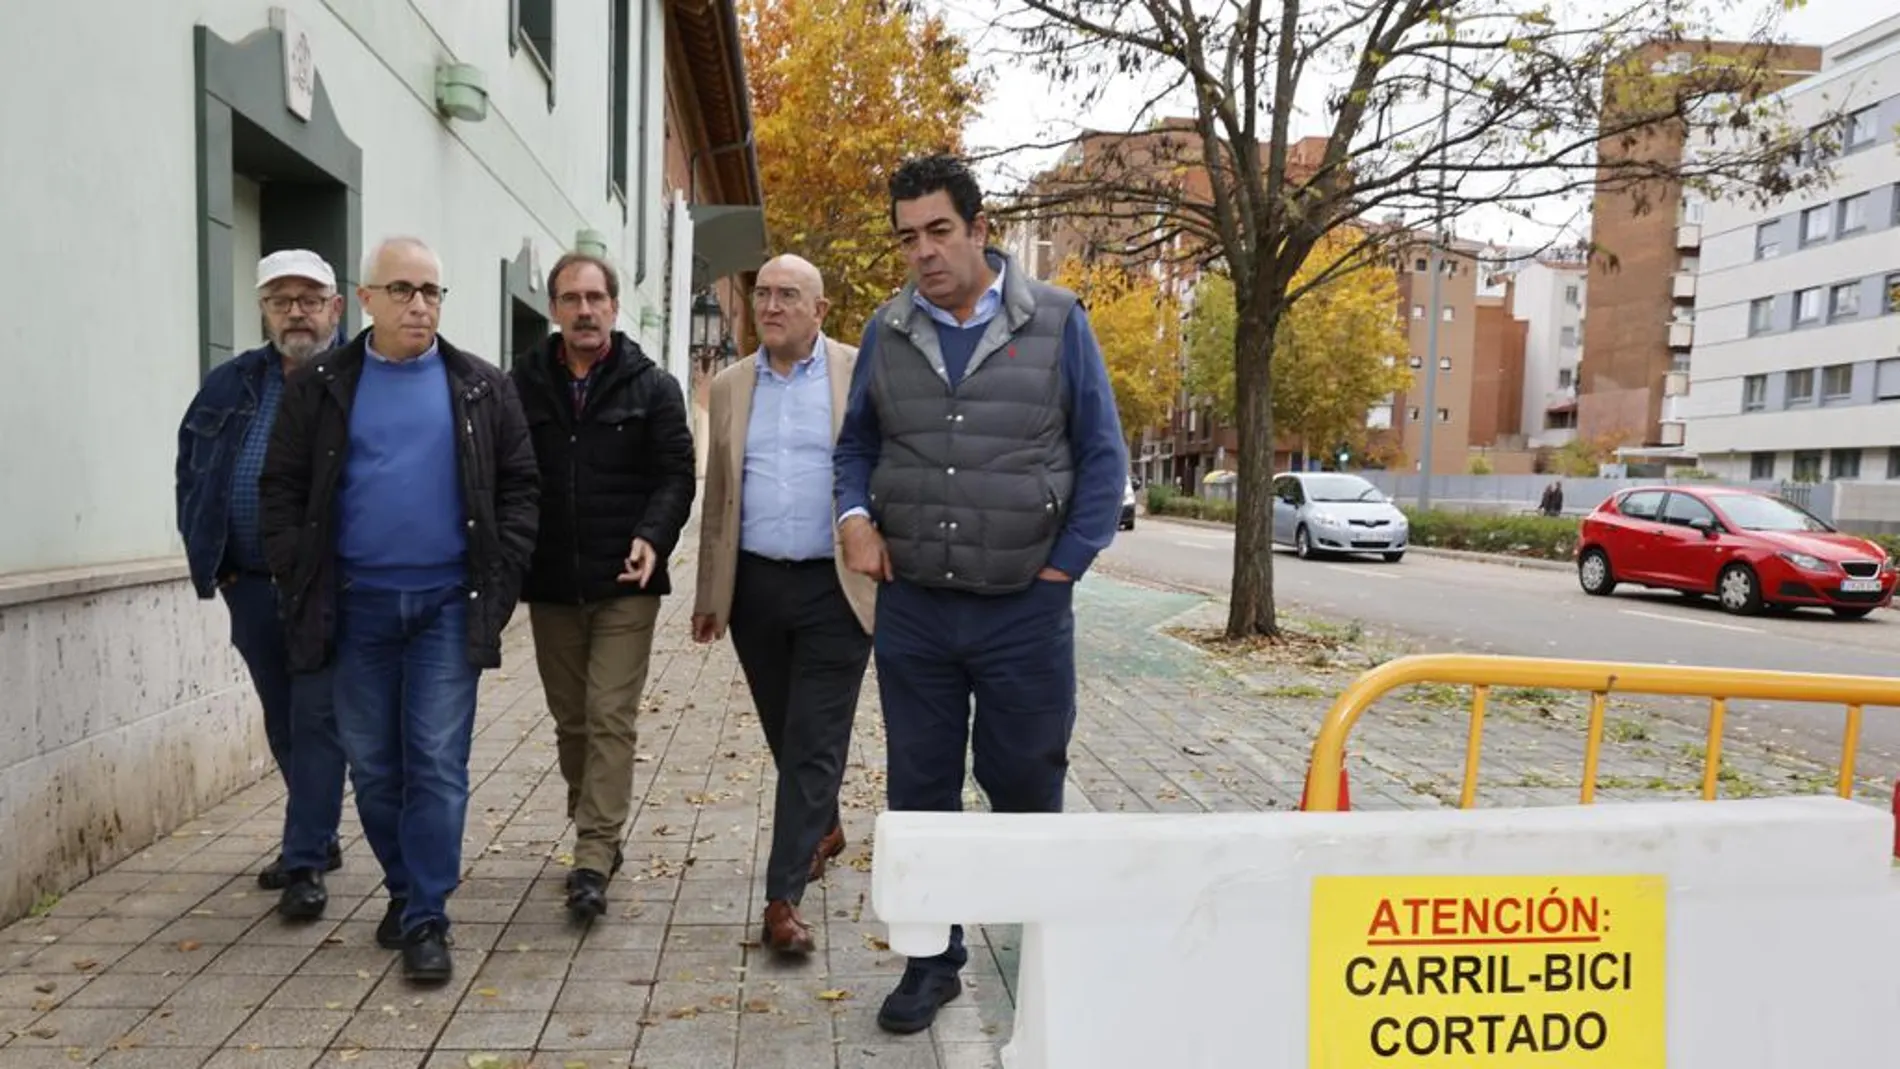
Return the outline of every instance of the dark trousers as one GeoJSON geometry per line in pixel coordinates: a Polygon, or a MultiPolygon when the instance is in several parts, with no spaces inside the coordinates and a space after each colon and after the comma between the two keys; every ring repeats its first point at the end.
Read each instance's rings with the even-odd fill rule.
{"type": "Polygon", "coordinates": [[[356,805],[368,840],[381,865],[391,898],[408,900],[401,922],[405,936],[430,922],[448,925],[447,900],[459,884],[469,787],[469,760],[480,672],[468,661],[468,590],[458,585],[422,592],[345,587],[340,598],[335,677],[337,719],[355,787],[356,805]]]}
{"type": "MultiPolygon", "coordinates": [[[[972,769],[994,812],[1060,812],[1076,709],[1073,584],[1038,581],[1021,593],[994,596],[925,588],[901,580],[882,586],[877,604],[875,650],[887,743],[889,808],[893,810],[960,811],[967,749],[972,752],[972,769]]],[[[955,926],[946,953],[912,963],[949,971],[960,969],[967,959],[961,926],[955,926]]]]}
{"type": "Polygon", "coordinates": [[[330,845],[336,841],[342,809],[346,766],[334,714],[331,671],[294,675],[288,668],[288,652],[275,589],[268,576],[242,573],[221,592],[231,617],[231,641],[245,661],[263,710],[266,735],[274,760],[286,784],[287,796],[281,852],[285,871],[325,868],[330,845]]]}
{"type": "Polygon", "coordinates": [[[844,595],[831,559],[786,564],[743,553],[739,557],[729,629],[778,773],[772,843],[766,878],[766,899],[799,903],[808,881],[813,854],[823,836],[840,822],[838,799],[858,702],[871,645],[844,595]]]}

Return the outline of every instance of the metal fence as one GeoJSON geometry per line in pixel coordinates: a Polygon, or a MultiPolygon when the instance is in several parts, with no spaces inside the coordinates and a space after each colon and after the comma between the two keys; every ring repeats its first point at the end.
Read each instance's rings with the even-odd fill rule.
{"type": "MultiPolygon", "coordinates": [[[[1562,485],[1565,513],[1586,514],[1617,491],[1640,485],[1726,486],[1744,488],[1776,495],[1816,514],[1820,519],[1832,521],[1835,515],[1836,485],[1831,483],[1800,484],[1775,481],[1731,482],[1702,479],[1667,479],[1568,478],[1549,475],[1442,475],[1429,477],[1433,506],[1472,511],[1530,511],[1536,509],[1546,486],[1555,481],[1562,485]]],[[[1357,472],[1402,505],[1418,501],[1424,476],[1386,471],[1357,472]]]]}

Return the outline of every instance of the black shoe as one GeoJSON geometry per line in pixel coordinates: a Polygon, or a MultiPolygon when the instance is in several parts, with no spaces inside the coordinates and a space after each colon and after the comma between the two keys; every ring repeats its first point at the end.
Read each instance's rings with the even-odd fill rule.
{"type": "Polygon", "coordinates": [[[379,947],[390,950],[400,950],[406,948],[401,925],[402,916],[407,904],[406,899],[392,898],[387,906],[385,915],[376,930],[376,941],[379,947]]]}
{"type": "Polygon", "coordinates": [[[453,971],[452,962],[445,926],[441,923],[430,921],[405,937],[402,951],[404,976],[407,980],[417,983],[439,983],[451,979],[453,971]]]}
{"type": "Polygon", "coordinates": [[[910,963],[907,967],[900,984],[884,1001],[877,1016],[877,1024],[886,1031],[906,1035],[923,1031],[931,1026],[941,1006],[957,998],[963,990],[957,972],[910,963]]]}
{"type": "MultiPolygon", "coordinates": [[[[257,882],[260,888],[268,890],[282,890],[290,884],[290,876],[283,870],[283,858],[281,854],[258,873],[257,882]]],[[[341,868],[342,862],[340,843],[331,842],[324,872],[335,871],[341,868]]]]}
{"type": "Polygon", "coordinates": [[[587,924],[605,913],[607,906],[605,893],[608,877],[590,869],[578,869],[569,875],[567,883],[567,908],[571,917],[578,922],[587,924]]]}
{"type": "Polygon", "coordinates": [[[281,916],[294,920],[314,920],[322,917],[327,906],[327,893],[321,872],[306,869],[293,871],[287,874],[288,882],[281,894],[277,909],[281,916]]]}

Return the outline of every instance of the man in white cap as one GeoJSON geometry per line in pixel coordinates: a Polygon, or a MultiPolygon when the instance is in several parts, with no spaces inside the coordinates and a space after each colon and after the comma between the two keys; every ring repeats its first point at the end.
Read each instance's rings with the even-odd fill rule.
{"type": "Polygon", "coordinates": [[[279,913],[294,920],[319,918],[328,904],[322,874],[341,866],[338,838],[346,763],[337,734],[327,673],[292,674],[284,630],[260,535],[259,480],[286,377],[335,343],[343,309],[332,267],[314,252],[294,248],[273,253],[258,263],[257,287],[266,343],[210,370],[181,422],[176,465],[177,524],[187,552],[192,580],[201,599],[221,594],[230,613],[232,643],[246,662],[262,707],[267,740],[288,792],[281,852],[257,877],[261,887],[281,891],[279,913]]]}

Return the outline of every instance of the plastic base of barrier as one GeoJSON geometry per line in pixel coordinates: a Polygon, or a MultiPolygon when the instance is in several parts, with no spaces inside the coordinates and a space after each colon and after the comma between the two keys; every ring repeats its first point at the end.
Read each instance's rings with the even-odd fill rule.
{"type": "MultiPolygon", "coordinates": [[[[1339,778],[1337,811],[1346,812],[1351,810],[1350,797],[1349,778],[1346,768],[1342,765],[1339,778]]],[[[1299,805],[1299,811],[1308,811],[1308,792],[1304,787],[1299,805]]],[[[1896,812],[1900,812],[1900,785],[1897,785],[1896,806],[1896,812]]],[[[1900,838],[1896,838],[1896,848],[1900,850],[1900,838]]]]}

